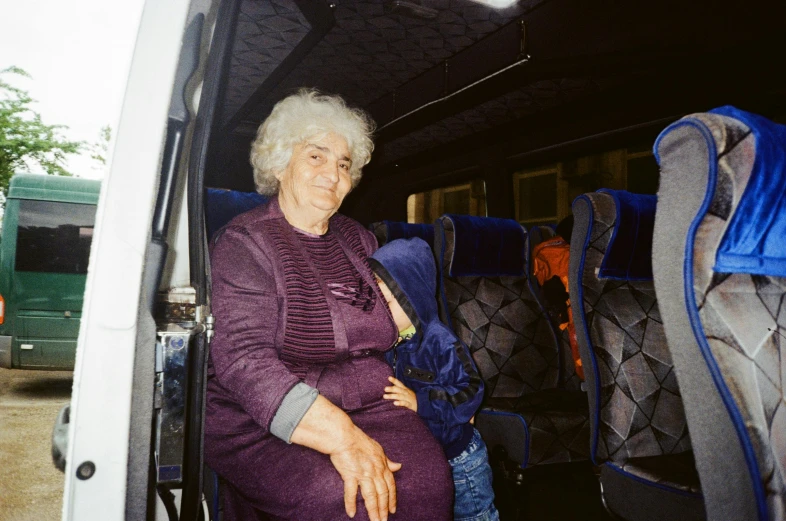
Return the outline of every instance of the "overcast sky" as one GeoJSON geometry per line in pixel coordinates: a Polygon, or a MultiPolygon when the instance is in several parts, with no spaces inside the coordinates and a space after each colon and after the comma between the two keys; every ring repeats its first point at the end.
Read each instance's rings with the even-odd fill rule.
{"type": "MultiPolygon", "coordinates": [[[[29,80],[14,78],[12,83],[27,90],[37,102],[35,107],[46,124],[61,124],[70,127],[64,133],[70,139],[97,142],[101,128],[106,125],[116,128],[135,39],[144,0],[0,0],[0,70],[12,65],[24,68],[33,78],[29,80]]],[[[68,167],[76,176],[96,178],[103,174],[94,161],[86,154],[69,161],[68,167]]]]}

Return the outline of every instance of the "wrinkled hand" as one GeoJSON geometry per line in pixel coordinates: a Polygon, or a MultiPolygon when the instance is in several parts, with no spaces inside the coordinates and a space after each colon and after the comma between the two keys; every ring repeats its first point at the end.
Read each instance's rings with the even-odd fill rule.
{"type": "Polygon", "coordinates": [[[344,482],[344,498],[347,515],[351,518],[355,516],[357,508],[357,492],[359,487],[371,521],[387,521],[389,513],[395,513],[397,500],[395,480],[393,474],[401,468],[401,464],[393,462],[387,458],[381,446],[356,427],[350,442],[329,454],[331,461],[344,482]]]}
{"type": "Polygon", "coordinates": [[[398,406],[405,407],[417,413],[417,398],[414,392],[396,378],[392,376],[388,378],[393,385],[384,388],[385,394],[383,395],[383,399],[394,400],[394,405],[398,406]]]}

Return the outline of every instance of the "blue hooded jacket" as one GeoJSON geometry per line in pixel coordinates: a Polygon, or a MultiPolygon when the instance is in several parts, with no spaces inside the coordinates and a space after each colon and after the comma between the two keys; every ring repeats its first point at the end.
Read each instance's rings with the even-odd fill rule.
{"type": "Polygon", "coordinates": [[[393,240],[375,252],[369,260],[372,269],[388,287],[417,330],[415,335],[387,352],[386,357],[393,367],[395,377],[416,393],[419,414],[442,445],[448,459],[459,456],[471,440],[473,428],[469,421],[474,415],[482,401],[484,386],[468,349],[439,318],[436,299],[437,289],[437,276],[433,255],[427,243],[419,238],[393,240]]]}

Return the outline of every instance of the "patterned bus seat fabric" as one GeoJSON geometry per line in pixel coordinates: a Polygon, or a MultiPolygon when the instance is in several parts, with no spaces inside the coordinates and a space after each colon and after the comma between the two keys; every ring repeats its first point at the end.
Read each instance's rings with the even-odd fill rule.
{"type": "Polygon", "coordinates": [[[786,408],[782,378],[786,371],[782,347],[786,341],[786,196],[786,127],[728,106],[706,113],[687,116],[661,132],[654,149],[662,170],[659,205],[655,226],[653,253],[655,285],[661,301],[665,330],[672,350],[685,405],[708,515],[710,520],[783,520],[786,516],[786,408]]]}
{"type": "Polygon", "coordinates": [[[268,197],[259,194],[255,192],[243,192],[212,188],[207,188],[205,202],[205,215],[208,240],[210,240],[217,231],[238,215],[254,208],[268,200],[268,197]]]}
{"type": "Polygon", "coordinates": [[[447,215],[437,220],[435,227],[435,249],[440,275],[440,316],[469,347],[486,385],[486,396],[483,407],[475,421],[490,449],[501,444],[510,457],[523,467],[588,459],[589,429],[586,394],[580,391],[559,388],[559,350],[552,329],[541,307],[531,292],[526,275],[526,232],[513,220],[447,215]]]}
{"type": "Polygon", "coordinates": [[[596,464],[602,464],[601,477],[606,505],[616,515],[633,520],[680,519],[705,519],[698,476],[693,463],[690,440],[681,396],[662,324],[652,279],[651,246],[656,197],[632,194],[622,191],[604,190],[580,196],[572,203],[575,222],[571,243],[570,294],[590,405],[591,437],[591,457],[596,464]]]}
{"type": "Polygon", "coordinates": [[[369,226],[369,230],[374,234],[380,247],[393,240],[417,237],[423,239],[433,248],[434,240],[434,228],[433,224],[408,223],[385,220],[373,223],[369,226]]]}
{"type": "Polygon", "coordinates": [[[533,226],[527,234],[527,252],[526,265],[527,277],[530,291],[545,315],[553,332],[554,341],[559,347],[559,368],[560,372],[558,380],[562,388],[577,390],[581,389],[581,380],[576,372],[575,364],[572,357],[568,329],[560,329],[559,325],[551,320],[540,297],[540,285],[534,274],[534,268],[532,260],[532,252],[538,244],[552,238],[555,234],[554,229],[548,226],[533,226]]]}

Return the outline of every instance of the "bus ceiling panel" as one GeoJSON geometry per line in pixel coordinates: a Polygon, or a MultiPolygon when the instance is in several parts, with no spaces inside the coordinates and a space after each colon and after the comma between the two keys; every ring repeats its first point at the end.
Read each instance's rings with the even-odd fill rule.
{"type": "MultiPolygon", "coordinates": [[[[391,0],[346,0],[334,3],[335,24],[315,46],[295,59],[288,58],[309,24],[304,15],[295,13],[293,0],[276,0],[268,8],[287,17],[287,24],[268,24],[259,2],[244,1],[253,7],[258,23],[248,23],[251,7],[240,23],[226,106],[226,130],[234,130],[239,126],[254,128],[267,117],[274,103],[303,85],[342,95],[352,104],[367,107],[380,125],[506,67],[528,53],[543,67],[535,80],[580,75],[569,70],[583,65],[579,58],[623,55],[624,60],[602,62],[623,69],[638,62],[651,60],[653,53],[696,53],[727,48],[760,36],[757,28],[774,26],[756,5],[740,16],[724,6],[726,2],[666,0],[646,3],[611,0],[590,3],[577,0],[525,0],[499,11],[468,0],[423,0],[419,3],[437,13],[432,20],[404,15],[393,9],[391,0]],[[521,37],[520,21],[526,22],[526,42],[521,37]],[[292,67],[279,67],[285,58],[292,67]],[[286,2],[293,3],[285,13],[286,2]],[[547,62],[556,61],[549,70],[547,62]]],[[[315,9],[329,0],[300,0],[315,9]]]]}
{"type": "MultiPolygon", "coordinates": [[[[438,118],[422,127],[385,142],[381,144],[377,159],[380,164],[389,164],[426,150],[436,147],[513,122],[531,114],[546,111],[555,107],[584,99],[594,94],[618,86],[626,81],[627,77],[596,77],[589,76],[581,78],[562,78],[538,81],[499,96],[494,97],[461,111],[443,118],[438,118]]],[[[397,131],[406,126],[417,126],[418,121],[402,122],[397,131]]],[[[423,119],[427,118],[429,114],[423,114],[423,119]]],[[[490,92],[486,89],[481,96],[490,92]]],[[[469,92],[466,98],[471,101],[469,92]]]]}
{"type": "Polygon", "coordinates": [[[734,17],[731,12],[720,9],[686,7],[667,2],[656,7],[624,2],[587,3],[570,0],[554,0],[510,23],[422,74],[372,102],[367,107],[379,125],[378,140],[382,142],[397,138],[511,91],[546,80],[644,72],[665,74],[701,60],[708,55],[721,56],[742,46],[755,50],[763,35],[755,29],[748,15],[732,34],[719,35],[718,28],[727,26],[734,17]]]}
{"type": "Polygon", "coordinates": [[[266,118],[274,103],[300,87],[314,87],[326,92],[341,94],[351,105],[366,106],[380,96],[390,92],[509,23],[549,0],[523,0],[506,9],[496,10],[469,0],[424,0],[420,3],[437,11],[435,19],[427,19],[405,16],[391,9],[391,0],[345,0],[336,2],[334,12],[336,23],[327,34],[247,118],[251,122],[258,124],[266,118]]]}
{"type": "MultiPolygon", "coordinates": [[[[498,74],[507,68],[524,63],[526,42],[523,22],[516,19],[407,82],[399,86],[392,92],[370,103],[367,108],[379,126],[378,139],[389,139],[393,132],[404,134],[409,126],[397,124],[405,120],[416,121],[422,118],[421,114],[412,119],[416,112],[429,113],[431,119],[444,117],[448,106],[453,106],[460,102],[454,98],[460,89],[477,82],[482,82],[493,76],[502,76],[494,83],[498,86],[505,85],[504,91],[515,87],[514,74],[520,74],[519,70],[498,74]]],[[[489,94],[484,92],[483,97],[488,100],[489,94]]],[[[492,82],[485,82],[483,86],[487,87],[492,82]]],[[[485,89],[474,89],[474,93],[485,89]]]]}
{"type": "Polygon", "coordinates": [[[406,184],[408,179],[421,179],[460,167],[502,160],[508,161],[547,162],[566,155],[586,153],[605,147],[625,146],[631,139],[654,138],[667,122],[688,113],[705,111],[723,104],[730,103],[754,112],[767,115],[784,113],[786,106],[784,87],[775,81],[785,75],[779,70],[756,76],[743,74],[739,78],[718,82],[717,77],[709,75],[686,82],[673,81],[663,78],[642,78],[636,83],[608,84],[604,88],[562,103],[555,103],[549,108],[533,111],[494,127],[485,124],[484,112],[493,112],[493,106],[484,107],[472,116],[462,113],[462,125],[474,127],[462,133],[462,127],[453,127],[451,135],[438,140],[447,133],[445,129],[423,129],[429,135],[415,142],[404,143],[404,138],[391,143],[407,150],[391,152],[391,144],[383,144],[375,153],[375,160],[367,169],[369,179],[395,178],[398,183],[406,184]],[[654,128],[642,128],[652,122],[657,122],[654,128]],[[394,161],[394,153],[400,154],[394,161]]]}
{"type": "Polygon", "coordinates": [[[238,14],[226,89],[221,114],[221,128],[233,128],[255,104],[281,80],[324,35],[333,23],[332,10],[323,0],[276,0],[272,1],[242,0],[238,14]]]}
{"type": "MultiPolygon", "coordinates": [[[[609,56],[588,60],[556,60],[556,65],[533,61],[518,71],[495,77],[474,89],[468,89],[450,97],[443,103],[434,103],[392,124],[381,126],[377,136],[378,147],[372,168],[400,162],[409,156],[475,135],[510,125],[521,128],[527,125],[515,122],[536,113],[567,104],[576,107],[593,102],[593,96],[616,88],[625,95],[618,98],[620,106],[627,97],[632,98],[626,109],[646,113],[659,106],[665,92],[671,92],[673,104],[685,107],[689,110],[707,110],[715,105],[707,103],[727,104],[734,100],[742,104],[754,103],[767,89],[783,84],[785,74],[774,58],[786,51],[786,38],[784,34],[764,37],[757,42],[717,52],[707,52],[699,54],[643,53],[639,57],[609,56]],[[729,70],[729,64],[733,64],[734,74],[724,75],[724,81],[718,81],[718,72],[729,70]],[[652,88],[655,84],[662,87],[662,94],[652,88]]],[[[550,132],[559,130],[560,123],[556,120],[545,120],[550,132]]]]}

